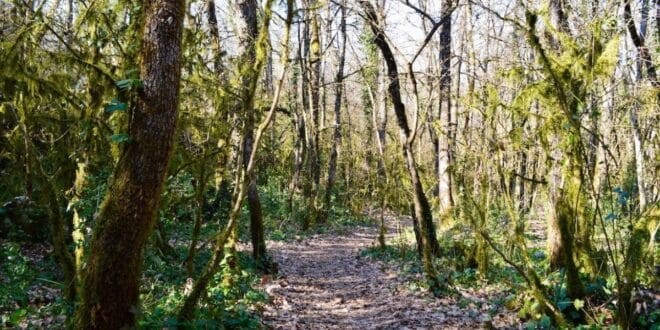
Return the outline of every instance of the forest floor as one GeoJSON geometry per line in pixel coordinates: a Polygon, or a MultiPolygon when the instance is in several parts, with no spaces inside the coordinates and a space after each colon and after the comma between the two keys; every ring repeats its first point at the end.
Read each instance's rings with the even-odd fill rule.
{"type": "MultiPolygon", "coordinates": [[[[268,328],[281,329],[444,329],[507,328],[517,327],[519,321],[512,312],[499,310],[490,304],[492,296],[503,293],[480,289],[458,290],[459,294],[436,298],[425,290],[410,290],[411,277],[400,272],[397,265],[360,255],[360,251],[376,245],[377,227],[356,227],[348,232],[333,232],[312,236],[303,240],[284,242],[269,242],[269,249],[279,266],[279,275],[276,279],[262,281],[263,289],[272,297],[262,312],[263,322],[268,328]]],[[[396,229],[388,228],[388,243],[396,236],[396,229]]],[[[390,215],[387,220],[390,228],[396,222],[390,215]]],[[[421,274],[417,273],[412,277],[421,280],[421,274]]]]}

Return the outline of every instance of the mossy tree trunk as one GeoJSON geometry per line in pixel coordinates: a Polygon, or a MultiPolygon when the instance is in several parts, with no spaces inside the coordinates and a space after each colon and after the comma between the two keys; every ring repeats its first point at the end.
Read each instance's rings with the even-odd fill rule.
{"type": "Polygon", "coordinates": [[[389,79],[388,91],[392,102],[399,127],[403,155],[411,182],[413,191],[413,204],[416,217],[420,222],[419,228],[422,247],[422,258],[425,271],[429,284],[430,291],[435,292],[441,289],[442,285],[439,280],[433,262],[433,257],[439,249],[437,240],[435,236],[435,228],[429,203],[424,191],[419,175],[416,162],[414,156],[412,143],[414,139],[414,134],[409,125],[405,108],[401,97],[399,75],[395,58],[387,41],[378,16],[373,6],[367,1],[360,1],[366,20],[374,35],[374,42],[380,49],[387,67],[387,75],[389,79]]]}
{"type": "MultiPolygon", "coordinates": [[[[590,246],[589,242],[581,242],[582,249],[576,250],[576,239],[590,240],[590,237],[577,237],[576,232],[576,226],[586,226],[584,211],[586,204],[584,197],[584,175],[582,171],[586,167],[579,115],[580,102],[585,98],[585,87],[565,77],[560,77],[550,60],[546,51],[541,44],[540,38],[536,34],[536,22],[538,18],[535,14],[526,11],[526,20],[529,29],[527,34],[528,42],[537,54],[545,73],[554,89],[556,105],[563,114],[563,123],[568,132],[561,131],[557,133],[563,135],[560,144],[565,160],[561,169],[561,175],[564,181],[553,200],[553,213],[550,218],[549,232],[551,263],[558,263],[566,269],[567,287],[568,296],[572,299],[582,298],[584,294],[584,288],[579,275],[579,269],[575,260],[575,254],[581,254],[585,251],[590,262],[589,251],[584,250],[590,246]]],[[[556,17],[555,21],[562,31],[568,31],[563,10],[563,0],[554,0],[550,2],[552,14],[556,17]]]]}
{"type": "Polygon", "coordinates": [[[325,197],[324,198],[323,209],[319,212],[318,223],[326,223],[331,205],[331,199],[336,176],[337,162],[339,150],[338,149],[341,142],[341,107],[343,92],[343,82],[347,35],[346,30],[345,6],[343,1],[340,5],[341,16],[339,29],[340,35],[337,74],[336,72],[335,85],[336,83],[334,108],[335,120],[335,125],[333,133],[333,141],[331,149],[326,185],[325,197]]]}
{"type": "Polygon", "coordinates": [[[141,270],[143,247],[153,228],[173,143],[177,114],[179,92],[181,41],[185,11],[184,0],[158,0],[145,3],[146,11],[142,38],[140,71],[144,87],[139,92],[139,97],[131,112],[132,119],[128,129],[131,140],[125,145],[103,202],[90,245],[89,259],[83,269],[82,282],[82,298],[77,311],[76,329],[114,329],[134,327],[139,309],[139,281],[141,270]]]}
{"type": "MultiPolygon", "coordinates": [[[[236,23],[241,53],[239,57],[241,88],[241,100],[243,116],[245,123],[243,142],[243,169],[247,168],[254,145],[255,113],[254,105],[255,91],[252,85],[259,80],[260,71],[255,70],[253,65],[256,61],[257,53],[256,44],[259,32],[257,16],[258,12],[258,5],[256,0],[240,0],[233,3],[235,13],[237,17],[236,23]]],[[[247,198],[250,215],[250,226],[253,255],[257,268],[266,273],[274,271],[267,253],[264,234],[262,209],[257,186],[257,174],[253,171],[247,179],[247,198]]],[[[266,49],[258,50],[265,53],[266,49]]]]}
{"type": "MultiPolygon", "coordinates": [[[[184,300],[178,314],[179,321],[192,321],[197,304],[204,294],[208,285],[217,271],[222,260],[226,258],[226,246],[232,248],[234,244],[237,223],[240,217],[240,211],[243,204],[243,200],[248,192],[250,178],[253,176],[257,151],[261,138],[271,122],[276,108],[288,65],[289,50],[288,45],[290,28],[293,17],[293,0],[287,0],[287,15],[282,60],[283,72],[278,82],[270,111],[261,122],[253,136],[252,150],[248,155],[243,149],[248,145],[244,140],[248,137],[246,133],[248,129],[247,122],[244,120],[236,165],[238,168],[235,175],[235,184],[228,222],[225,228],[217,233],[211,258],[202,272],[196,279],[190,294],[184,300]],[[249,157],[245,166],[243,158],[244,154],[249,157]]],[[[265,55],[268,47],[268,36],[272,10],[273,0],[266,0],[262,23],[254,41],[255,53],[255,61],[250,63],[249,68],[244,66],[250,80],[243,92],[241,116],[245,116],[254,106],[254,99],[260,75],[267,59],[265,55]]]]}
{"type": "Polygon", "coordinates": [[[319,146],[320,102],[321,61],[322,53],[320,39],[320,19],[318,14],[320,3],[318,0],[305,0],[307,14],[309,17],[309,27],[308,68],[309,78],[307,86],[308,102],[305,106],[308,109],[306,119],[306,145],[307,143],[306,172],[307,176],[305,186],[304,197],[307,202],[307,211],[304,222],[306,227],[309,227],[312,221],[316,220],[318,210],[317,199],[319,191],[320,177],[320,151],[319,146]]]}
{"type": "Polygon", "coordinates": [[[623,272],[618,294],[619,302],[617,305],[617,323],[624,329],[629,329],[633,326],[635,309],[632,293],[636,283],[637,277],[637,273],[644,259],[645,252],[644,245],[649,241],[649,228],[657,228],[660,222],[660,208],[656,205],[647,210],[635,224],[632,230],[628,245],[626,249],[623,272]]]}

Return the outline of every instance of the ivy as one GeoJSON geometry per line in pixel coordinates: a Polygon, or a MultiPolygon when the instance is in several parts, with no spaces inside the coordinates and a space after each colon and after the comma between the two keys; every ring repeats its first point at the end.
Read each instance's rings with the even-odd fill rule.
{"type": "Polygon", "coordinates": [[[138,79],[124,79],[116,82],[116,85],[119,90],[124,91],[136,89],[143,89],[144,87],[142,80],[138,79]]]}
{"type": "Polygon", "coordinates": [[[127,104],[118,100],[117,98],[114,98],[111,102],[104,107],[105,112],[108,113],[112,113],[116,111],[125,111],[127,108],[127,104]]]}
{"type": "Polygon", "coordinates": [[[120,133],[112,135],[110,138],[109,138],[112,143],[121,144],[130,142],[131,140],[130,136],[126,133],[120,133]]]}

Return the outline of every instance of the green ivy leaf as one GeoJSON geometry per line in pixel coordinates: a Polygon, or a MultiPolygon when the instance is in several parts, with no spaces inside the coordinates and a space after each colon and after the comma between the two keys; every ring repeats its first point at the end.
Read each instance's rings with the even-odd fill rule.
{"type": "Polygon", "coordinates": [[[543,315],[539,321],[538,324],[539,328],[544,329],[550,329],[552,325],[551,322],[550,318],[546,315],[543,315]]]}
{"type": "Polygon", "coordinates": [[[139,79],[124,79],[116,82],[116,86],[121,90],[128,90],[136,88],[141,90],[144,86],[143,87],[143,82],[139,79]]]}
{"type": "Polygon", "coordinates": [[[112,113],[116,111],[125,111],[127,108],[127,104],[123,102],[122,102],[115,98],[115,99],[112,100],[110,104],[107,104],[104,108],[106,113],[112,113]]]}
{"type": "Polygon", "coordinates": [[[120,134],[115,134],[111,136],[110,135],[110,140],[112,143],[116,143],[118,144],[130,142],[130,136],[126,133],[118,133],[120,134]]]}

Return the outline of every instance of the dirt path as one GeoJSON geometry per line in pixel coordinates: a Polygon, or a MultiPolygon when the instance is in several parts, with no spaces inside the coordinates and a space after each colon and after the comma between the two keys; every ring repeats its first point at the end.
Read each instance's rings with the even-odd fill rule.
{"type": "Polygon", "coordinates": [[[267,327],[277,329],[457,329],[482,328],[488,317],[486,312],[480,312],[479,306],[459,308],[455,302],[444,299],[436,299],[424,292],[412,292],[406,289],[404,280],[398,276],[396,271],[378,261],[359,256],[359,250],[375,244],[376,230],[372,228],[356,228],[352,233],[344,235],[328,234],[316,236],[299,242],[270,242],[269,247],[280,267],[280,278],[263,285],[271,297],[271,303],[263,310],[263,320],[267,327]]]}

